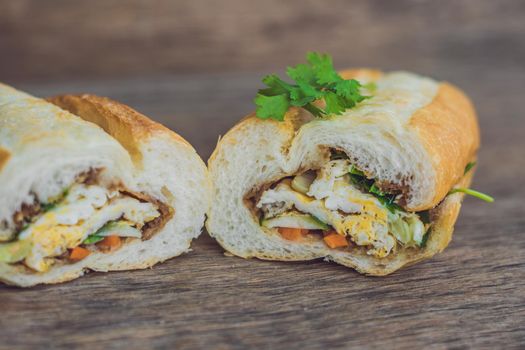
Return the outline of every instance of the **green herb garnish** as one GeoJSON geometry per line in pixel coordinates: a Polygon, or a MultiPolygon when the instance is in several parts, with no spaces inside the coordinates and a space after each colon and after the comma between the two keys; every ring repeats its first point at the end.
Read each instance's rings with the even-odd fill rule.
{"type": "Polygon", "coordinates": [[[41,208],[43,213],[47,212],[54,209],[58,204],[66,198],[69,192],[69,188],[67,188],[57,197],[53,200],[47,203],[41,203],[41,208]]]}
{"type": "MultiPolygon", "coordinates": [[[[490,203],[494,202],[494,198],[489,195],[483,193],[472,189],[466,188],[454,188],[447,194],[451,194],[460,192],[465,194],[470,195],[490,203]]],[[[466,166],[464,171],[464,175],[468,173],[476,164],[476,162],[469,162],[466,166]]]]}
{"type": "Polygon", "coordinates": [[[464,172],[464,174],[468,173],[476,164],[476,162],[469,162],[466,166],[464,172]]]}
{"type": "Polygon", "coordinates": [[[353,175],[357,175],[362,177],[366,177],[365,176],[364,172],[363,172],[355,167],[356,166],[351,165],[349,169],[349,173],[353,175]]]}
{"type": "Polygon", "coordinates": [[[351,164],[349,171],[350,178],[353,184],[362,190],[372,194],[378,199],[380,203],[384,206],[392,213],[399,210],[404,210],[394,202],[397,196],[396,194],[389,194],[382,191],[380,189],[375,183],[375,180],[367,178],[363,172],[351,164]]]}
{"type": "Polygon", "coordinates": [[[425,247],[431,232],[431,228],[429,228],[425,234],[424,234],[420,244],[419,245],[420,248],[424,248],[425,247]]]}
{"type": "Polygon", "coordinates": [[[105,238],[104,236],[100,236],[96,234],[91,234],[93,235],[89,235],[82,243],[83,244],[93,244],[103,240],[105,238]]]}
{"type": "MultiPolygon", "coordinates": [[[[311,52],[306,55],[308,64],[300,64],[294,67],[288,67],[287,74],[296,84],[291,84],[284,81],[275,74],[265,76],[262,81],[268,88],[259,90],[254,102],[257,106],[256,116],[262,119],[272,119],[283,122],[286,111],[292,106],[301,107],[307,110],[316,117],[322,117],[328,115],[339,115],[347,109],[352,108],[358,103],[369,97],[361,95],[360,90],[362,86],[356,79],[344,80],[333,67],[332,59],[329,55],[311,52]],[[314,100],[325,100],[326,107],[322,108],[313,104],[314,100]]],[[[369,85],[369,90],[374,91],[374,85],[369,85]]]]}
{"type": "Polygon", "coordinates": [[[451,194],[460,192],[462,193],[473,196],[480,199],[490,203],[494,202],[494,198],[488,195],[472,189],[466,188],[454,188],[448,193],[451,194]]]}
{"type": "Polygon", "coordinates": [[[41,204],[41,208],[44,213],[49,211],[53,209],[57,206],[57,203],[44,203],[46,204],[41,204]]]}

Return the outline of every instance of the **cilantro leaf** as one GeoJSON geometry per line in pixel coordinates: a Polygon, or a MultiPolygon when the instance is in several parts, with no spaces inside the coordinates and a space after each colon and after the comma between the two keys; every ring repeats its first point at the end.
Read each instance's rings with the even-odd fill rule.
{"type": "Polygon", "coordinates": [[[259,92],[260,93],[267,96],[273,96],[287,93],[294,87],[281,79],[277,75],[271,74],[273,75],[268,75],[263,78],[262,82],[270,88],[264,89],[259,92]]]}
{"type": "Polygon", "coordinates": [[[325,111],[328,114],[339,114],[345,110],[345,101],[339,96],[335,93],[331,92],[327,92],[325,95],[325,100],[326,104],[325,111]]]}
{"type": "Polygon", "coordinates": [[[284,120],[284,116],[289,106],[289,102],[288,98],[286,94],[277,95],[273,96],[266,96],[262,94],[258,94],[254,101],[257,106],[257,116],[262,119],[266,119],[270,118],[282,121],[284,120]]]}
{"type": "Polygon", "coordinates": [[[328,115],[340,115],[347,109],[354,107],[358,103],[371,96],[362,96],[360,90],[362,86],[356,79],[344,80],[333,67],[332,59],[329,55],[312,52],[307,54],[307,64],[300,64],[294,67],[288,67],[287,74],[295,83],[290,84],[274,74],[265,76],[262,81],[268,87],[259,91],[254,101],[257,106],[256,115],[262,119],[273,119],[279,121],[283,121],[288,108],[292,106],[301,107],[310,112],[316,117],[322,117],[328,115]],[[318,100],[324,100],[326,107],[322,107],[314,102],[318,100]]]}
{"type": "Polygon", "coordinates": [[[330,84],[342,80],[338,73],[334,69],[331,57],[328,55],[311,52],[307,54],[307,60],[312,67],[312,70],[315,75],[318,84],[323,85],[330,84]]]}
{"type": "Polygon", "coordinates": [[[295,67],[287,67],[287,75],[292,79],[298,84],[304,84],[311,85],[315,84],[316,80],[316,76],[314,72],[308,65],[304,64],[300,64],[295,67]]]}
{"type": "Polygon", "coordinates": [[[391,213],[395,213],[397,211],[403,211],[402,207],[395,203],[397,195],[383,192],[380,188],[376,185],[375,180],[367,178],[363,171],[360,170],[353,165],[351,165],[349,169],[349,173],[351,182],[358,188],[375,196],[383,206],[385,206],[391,213]]]}

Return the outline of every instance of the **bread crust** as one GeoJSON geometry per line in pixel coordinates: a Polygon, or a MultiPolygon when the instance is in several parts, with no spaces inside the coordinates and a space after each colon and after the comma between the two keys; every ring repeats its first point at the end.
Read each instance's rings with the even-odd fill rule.
{"type": "Polygon", "coordinates": [[[379,79],[383,76],[383,72],[380,70],[365,68],[356,68],[352,69],[346,69],[338,72],[343,79],[355,79],[361,81],[371,82],[379,79]]]}
{"type": "MultiPolygon", "coordinates": [[[[430,258],[436,254],[442,252],[448,245],[452,239],[455,223],[459,215],[462,201],[464,197],[464,193],[455,193],[446,197],[432,212],[434,217],[430,234],[425,247],[420,249],[412,249],[405,250],[394,255],[390,255],[380,260],[374,260],[371,256],[361,260],[357,263],[353,260],[347,259],[342,253],[335,256],[329,256],[328,259],[345,266],[353,268],[361,273],[373,276],[384,276],[390,274],[403,267],[411,265],[423,260],[430,258]]],[[[464,175],[457,185],[461,187],[469,187],[474,173],[473,169],[464,175]]]]}
{"type": "MultiPolygon", "coordinates": [[[[416,133],[428,154],[437,177],[434,196],[432,200],[422,205],[409,208],[414,211],[419,211],[433,208],[441,202],[452,186],[458,182],[463,176],[464,169],[468,162],[472,161],[480,145],[480,136],[476,113],[473,105],[469,98],[458,88],[451,84],[444,82],[439,85],[437,93],[431,103],[416,111],[410,119],[408,129],[416,133]]],[[[349,69],[341,71],[340,75],[346,79],[356,79],[362,81],[375,81],[383,77],[383,72],[378,70],[361,68],[363,69],[349,69]]]]}
{"type": "Polygon", "coordinates": [[[10,152],[0,147],[0,172],[2,169],[7,163],[10,157],[10,152]]]}
{"type": "Polygon", "coordinates": [[[433,208],[441,201],[451,188],[455,184],[463,177],[464,170],[467,163],[473,160],[480,144],[479,130],[475,111],[473,105],[461,90],[448,83],[442,83],[432,103],[417,111],[410,120],[408,127],[418,134],[420,141],[424,146],[430,156],[437,177],[434,197],[431,202],[424,206],[413,208],[413,210],[423,210],[433,208]]]}
{"type": "Polygon", "coordinates": [[[141,142],[155,134],[163,134],[172,138],[177,142],[183,143],[189,146],[191,145],[179,135],[162,125],[153,121],[130,107],[118,102],[105,97],[87,94],[80,95],[61,95],[48,98],[46,100],[58,106],[87,121],[94,123],[102,128],[122,145],[129,153],[133,161],[135,166],[142,167],[142,155],[140,149],[141,142]]]}

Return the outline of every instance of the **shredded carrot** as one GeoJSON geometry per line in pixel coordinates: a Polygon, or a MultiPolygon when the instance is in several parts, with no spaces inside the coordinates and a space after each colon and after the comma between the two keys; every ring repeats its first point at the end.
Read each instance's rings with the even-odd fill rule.
{"type": "Polygon", "coordinates": [[[298,240],[308,233],[308,229],[294,228],[290,228],[281,227],[277,228],[278,231],[284,239],[294,241],[298,240]]]}
{"type": "Polygon", "coordinates": [[[121,246],[121,239],[119,236],[115,235],[109,235],[111,236],[107,236],[101,241],[96,244],[100,249],[105,250],[113,251],[117,249],[121,246]]]}
{"type": "Polygon", "coordinates": [[[346,238],[346,237],[343,236],[338,234],[334,232],[331,232],[326,235],[325,235],[323,239],[327,246],[333,249],[334,248],[346,247],[348,246],[348,242],[346,238]]]}
{"type": "Polygon", "coordinates": [[[73,261],[78,261],[82,260],[87,257],[90,253],[91,252],[87,249],[80,247],[76,247],[72,249],[69,256],[69,259],[73,261]]]}

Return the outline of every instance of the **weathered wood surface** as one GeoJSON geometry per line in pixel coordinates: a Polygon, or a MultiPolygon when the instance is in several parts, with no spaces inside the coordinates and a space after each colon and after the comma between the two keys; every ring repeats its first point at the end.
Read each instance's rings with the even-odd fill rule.
{"type": "Polygon", "coordinates": [[[473,186],[497,197],[492,205],[467,198],[450,247],[433,259],[402,270],[386,278],[368,278],[342,267],[320,261],[301,263],[280,263],[225,257],[221,248],[203,233],[189,253],[145,271],[92,274],[70,283],[24,290],[0,286],[0,349],[27,348],[220,348],[424,348],[523,348],[525,343],[525,98],[525,25],[523,1],[386,1],[326,2],[288,2],[280,7],[272,1],[249,5],[243,1],[222,1],[210,9],[203,1],[179,2],[169,11],[161,0],[152,7],[145,5],[146,20],[139,23],[124,2],[107,1],[103,12],[74,1],[30,1],[0,2],[0,78],[41,97],[66,92],[88,92],[108,96],[124,102],[171,127],[190,141],[205,159],[210,155],[219,136],[252,108],[252,100],[262,74],[248,73],[299,62],[307,49],[333,51],[338,67],[361,65],[409,69],[458,83],[472,97],[479,112],[482,135],[480,163],[473,186]],[[240,70],[245,73],[219,73],[240,70]]]}

